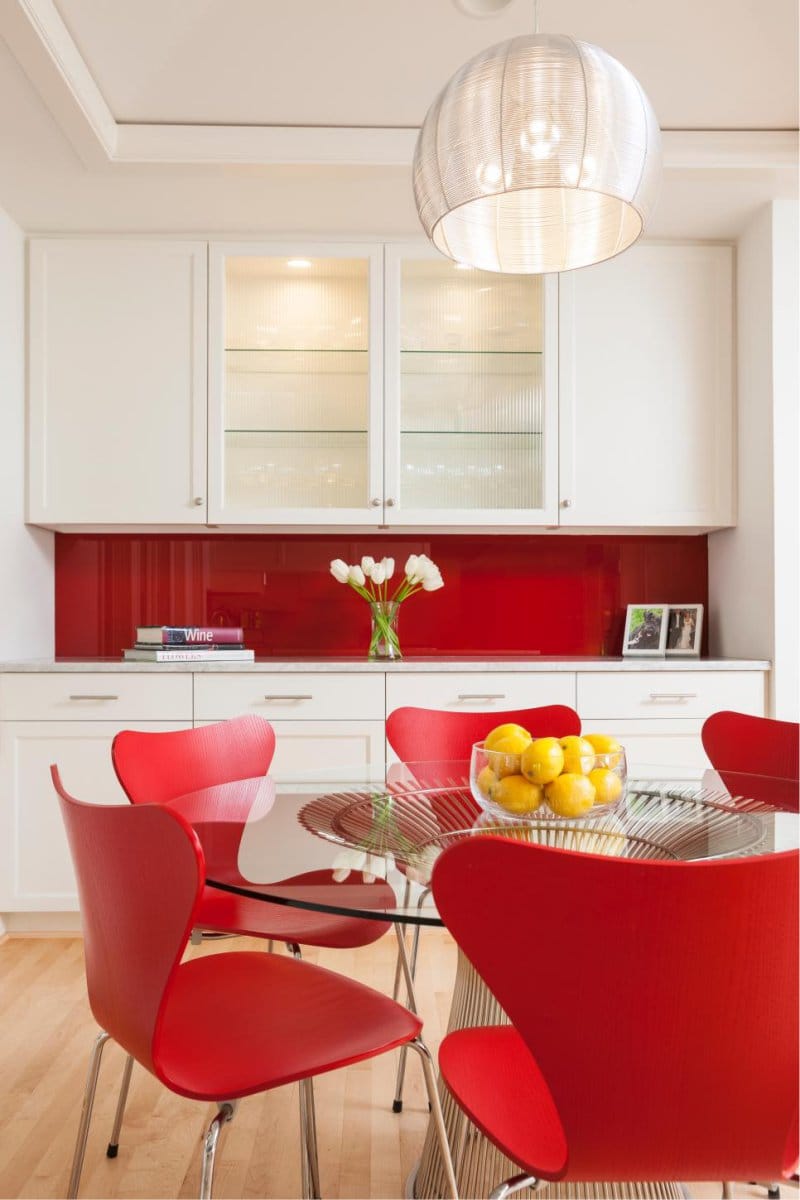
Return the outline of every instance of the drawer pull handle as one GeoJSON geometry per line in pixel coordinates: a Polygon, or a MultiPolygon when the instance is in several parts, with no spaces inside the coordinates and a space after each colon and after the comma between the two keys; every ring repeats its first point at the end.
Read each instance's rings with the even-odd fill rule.
{"type": "Polygon", "coordinates": [[[313,694],[273,694],[271,695],[265,695],[264,700],[269,702],[274,701],[286,701],[313,700],[313,694]]]}
{"type": "Polygon", "coordinates": [[[111,701],[118,700],[120,696],[113,694],[71,694],[68,698],[72,701],[111,701]]]}
{"type": "Polygon", "coordinates": [[[683,693],[650,693],[650,699],[656,701],[662,700],[673,701],[680,701],[697,698],[697,693],[681,692],[683,693]]]}
{"type": "Polygon", "coordinates": [[[467,693],[458,695],[458,701],[484,701],[501,700],[506,698],[504,693],[491,694],[491,693],[467,693]]]}

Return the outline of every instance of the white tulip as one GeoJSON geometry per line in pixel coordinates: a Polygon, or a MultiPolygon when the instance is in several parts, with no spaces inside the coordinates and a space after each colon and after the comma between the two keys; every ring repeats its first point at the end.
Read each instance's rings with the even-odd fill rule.
{"type": "Polygon", "coordinates": [[[367,855],[365,851],[352,848],[346,848],[335,857],[332,866],[332,876],[335,882],[344,882],[353,870],[361,870],[367,862],[367,855]]]}
{"type": "Polygon", "coordinates": [[[363,556],[361,560],[361,568],[364,574],[367,578],[371,577],[373,569],[375,565],[375,560],[370,556],[363,556]]]}
{"type": "Polygon", "coordinates": [[[416,555],[411,555],[407,560],[405,566],[405,573],[407,578],[412,584],[420,582],[422,577],[422,572],[420,568],[420,558],[416,555]]]}
{"type": "Polygon", "coordinates": [[[334,559],[330,565],[330,571],[334,578],[341,583],[347,583],[349,575],[349,567],[342,559],[334,559]]]}
{"type": "Polygon", "coordinates": [[[385,572],[385,580],[387,581],[392,578],[394,573],[395,563],[394,559],[390,557],[384,557],[381,564],[384,568],[385,572]]]}
{"type": "Polygon", "coordinates": [[[357,565],[349,566],[348,575],[348,581],[363,587],[365,583],[365,575],[361,567],[357,565]]]}
{"type": "Polygon", "coordinates": [[[385,581],[385,570],[382,563],[375,563],[372,568],[371,579],[376,586],[381,586],[385,581]]]}
{"type": "Polygon", "coordinates": [[[425,576],[422,581],[423,589],[427,591],[434,591],[444,586],[444,581],[440,573],[434,576],[432,575],[425,576]]]}

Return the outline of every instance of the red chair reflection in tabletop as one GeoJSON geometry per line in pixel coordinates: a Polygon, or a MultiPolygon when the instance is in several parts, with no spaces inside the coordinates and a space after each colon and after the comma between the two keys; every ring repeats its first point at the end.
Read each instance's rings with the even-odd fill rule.
{"type": "Polygon", "coordinates": [[[796,812],[800,806],[800,724],[730,711],[719,711],[705,720],[701,734],[704,750],[727,790],[733,795],[744,795],[775,808],[796,812]]]}
{"type": "MultiPolygon", "coordinates": [[[[420,777],[420,769],[416,768],[417,782],[422,786],[442,787],[454,782],[437,773],[437,763],[444,768],[456,761],[463,761],[468,767],[474,743],[485,740],[488,733],[497,726],[510,723],[521,725],[535,737],[564,736],[581,734],[581,721],[577,712],[566,705],[549,705],[522,709],[498,711],[445,711],[412,706],[399,707],[390,713],[386,722],[386,738],[393,751],[403,763],[425,763],[424,773],[420,777]]],[[[401,1112],[406,1055],[401,1051],[392,1111],[401,1112]]],[[[415,977],[419,947],[420,926],[415,926],[409,961],[412,981],[415,977]]],[[[396,966],[393,996],[398,997],[402,966],[399,960],[396,966]]],[[[420,904],[425,898],[429,889],[424,889],[420,896],[420,904]]],[[[479,806],[474,802],[474,817],[479,816],[479,806]]],[[[437,801],[433,795],[430,803],[435,811],[437,801]]],[[[415,1008],[413,994],[409,999],[415,1008]]],[[[410,893],[407,885],[406,904],[410,893]]]]}
{"type": "MultiPolygon", "coordinates": [[[[268,721],[253,714],[189,730],[161,732],[124,731],[117,734],[112,745],[112,761],[121,785],[132,804],[154,803],[166,805],[183,795],[254,777],[267,775],[275,750],[275,732],[268,721]]],[[[217,934],[253,936],[287,943],[297,958],[303,945],[345,949],[371,944],[386,933],[391,924],[344,916],[287,908],[205,887],[197,910],[197,928],[217,934]]],[[[196,825],[209,863],[236,864],[243,830],[251,815],[251,800],[237,795],[235,789],[221,789],[204,797],[203,810],[183,813],[192,825],[196,825]]],[[[132,1066],[130,1057],[125,1066],[114,1128],[107,1152],[109,1157],[116,1156],[132,1066]]],[[[364,885],[366,906],[376,908],[393,904],[394,893],[383,880],[364,885]]],[[[331,872],[310,872],[296,879],[313,884],[332,882],[331,872]]],[[[275,794],[266,780],[262,798],[275,794]]]]}
{"type": "Polygon", "coordinates": [[[180,813],[160,805],[102,806],[82,803],[66,794],[55,766],[52,770],[78,881],[88,991],[92,1011],[101,1028],[92,1054],[68,1191],[70,1198],[77,1196],[103,1047],[110,1036],[174,1093],[219,1106],[205,1136],[200,1195],[210,1198],[216,1145],[222,1125],[232,1119],[239,1098],[299,1081],[303,1194],[320,1197],[312,1077],[363,1060],[408,1043],[420,1054],[453,1195],[455,1187],[431,1057],[422,1039],[419,1017],[376,991],[324,969],[291,958],[251,952],[227,952],[180,962],[192,928],[197,923],[205,882],[205,862],[199,838],[180,813]]]}
{"type": "MultiPolygon", "coordinates": [[[[793,1174],[797,1164],[798,1024],[798,854],[792,851],[733,860],[684,863],[605,858],[495,838],[473,838],[445,850],[433,870],[433,892],[441,917],[513,1023],[509,1026],[461,1029],[446,1036],[439,1053],[440,1073],[465,1116],[525,1172],[491,1193],[501,1197],[541,1180],[588,1181],[776,1178],[793,1174]]],[[[466,1179],[460,1181],[464,1195],[475,1195],[466,1179]]]]}

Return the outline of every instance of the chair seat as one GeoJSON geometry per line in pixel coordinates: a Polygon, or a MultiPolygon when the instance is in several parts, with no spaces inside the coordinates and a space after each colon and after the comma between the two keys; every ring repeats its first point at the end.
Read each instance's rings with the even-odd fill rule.
{"type": "Polygon", "coordinates": [[[440,1073],[471,1121],[508,1157],[538,1177],[555,1180],[563,1177],[567,1168],[567,1141],[555,1104],[541,1072],[517,1031],[511,1026],[461,1029],[448,1035],[441,1044],[439,1052],[440,1073]]]}
{"type": "MultiPolygon", "coordinates": [[[[390,922],[346,916],[291,907],[219,890],[205,885],[198,912],[198,927],[216,932],[233,933],[327,948],[353,948],[367,945],[379,939],[390,928],[390,922]]],[[[361,906],[365,909],[393,908],[398,903],[393,890],[387,883],[359,884],[331,882],[330,871],[319,871],[296,877],[293,881],[298,887],[298,898],[308,900],[314,897],[322,903],[342,903],[347,907],[361,906]]]]}
{"type": "Polygon", "coordinates": [[[345,1066],[390,1050],[419,1035],[422,1021],[388,997],[333,972],[284,956],[245,951],[210,955],[181,964],[174,978],[174,984],[157,1029],[153,1058],[159,1075],[172,1090],[196,1100],[225,1100],[263,1091],[345,1066]]]}
{"type": "MultiPolygon", "coordinates": [[[[746,1125],[733,1134],[734,1121],[725,1115],[726,1098],[712,1077],[702,1097],[675,1097],[671,1118],[652,1124],[647,1091],[660,1085],[642,1080],[640,1104],[623,1119],[581,1102],[579,1079],[568,1101],[580,1109],[580,1128],[574,1130],[574,1145],[571,1151],[551,1091],[524,1041],[512,1026],[462,1029],[448,1035],[439,1048],[439,1066],[443,1079],[471,1120],[508,1158],[533,1175],[546,1180],[563,1179],[567,1182],[737,1178],[777,1178],[776,1165],[749,1135],[758,1124],[781,1128],[778,1116],[762,1110],[771,1105],[770,1086],[764,1088],[764,1104],[754,1109],[746,1125]],[[697,1121],[698,1110],[707,1113],[706,1121],[697,1121]],[[735,1163],[734,1173],[724,1169],[735,1163]]],[[[604,1106],[612,1108],[621,1101],[610,1080],[604,1106]]],[[[787,1093],[786,1080],[775,1082],[775,1091],[787,1093]]],[[[753,1086],[745,1073],[736,1088],[753,1086]]],[[[787,1160],[797,1160],[787,1147],[787,1160]]]]}

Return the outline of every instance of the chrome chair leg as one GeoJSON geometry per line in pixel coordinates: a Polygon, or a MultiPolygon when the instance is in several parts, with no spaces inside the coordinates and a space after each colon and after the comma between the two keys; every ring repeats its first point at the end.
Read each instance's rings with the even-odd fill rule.
{"type": "Polygon", "coordinates": [[[200,1200],[211,1200],[214,1164],[217,1145],[222,1125],[232,1120],[235,1110],[234,1105],[228,1102],[218,1103],[218,1112],[212,1120],[205,1135],[203,1151],[200,1191],[200,1200]]]}
{"type": "MultiPolygon", "coordinates": [[[[400,986],[402,975],[402,963],[398,952],[396,961],[393,987],[392,994],[392,999],[397,1002],[399,998],[400,986]]],[[[409,906],[411,887],[410,881],[406,878],[403,896],[402,906],[404,909],[409,906]]]]}
{"type": "MultiPolygon", "coordinates": [[[[417,1011],[414,986],[421,927],[415,924],[412,942],[412,947],[408,974],[412,983],[408,984],[407,1005],[413,1012],[417,1011]]],[[[402,1111],[403,1105],[402,1099],[407,1056],[407,1048],[405,1044],[400,1050],[396,1080],[395,1093],[392,1106],[392,1111],[398,1113],[402,1111]]],[[[430,888],[425,888],[418,898],[417,907],[418,913],[430,892],[430,888]]],[[[401,955],[399,948],[398,953],[398,968],[404,971],[401,955]]],[[[402,939],[402,946],[405,951],[405,939],[403,934],[402,939]]],[[[397,986],[393,998],[397,999],[397,986]]]]}
{"type": "Polygon", "coordinates": [[[451,1199],[458,1200],[458,1188],[437,1086],[436,1074],[431,1053],[421,1036],[418,1037],[406,1044],[417,1052],[421,1058],[430,1107],[433,1117],[451,1199]]]}
{"type": "Polygon", "coordinates": [[[300,1079],[298,1087],[300,1136],[301,1193],[303,1200],[312,1200],[308,1148],[308,1128],[307,1095],[303,1085],[304,1081],[300,1079]]]}
{"type": "Polygon", "coordinates": [[[128,1054],[124,1067],[112,1133],[106,1152],[107,1157],[115,1158],[118,1153],[119,1137],[127,1099],[134,1059],[128,1054]]]}
{"type": "Polygon", "coordinates": [[[502,1200],[525,1188],[530,1188],[535,1191],[541,1188],[543,1181],[540,1180],[528,1174],[525,1173],[509,1178],[502,1183],[490,1193],[490,1200],[502,1200]]]}
{"type": "Polygon", "coordinates": [[[68,1200],[76,1200],[81,1176],[91,1117],[103,1050],[110,1035],[103,1031],[95,1039],[90,1058],[79,1125],[67,1193],[68,1200]]]}
{"type": "Polygon", "coordinates": [[[317,1138],[313,1079],[309,1077],[301,1082],[300,1086],[305,1095],[305,1140],[311,1200],[320,1200],[321,1196],[318,1157],[317,1138]]]}

